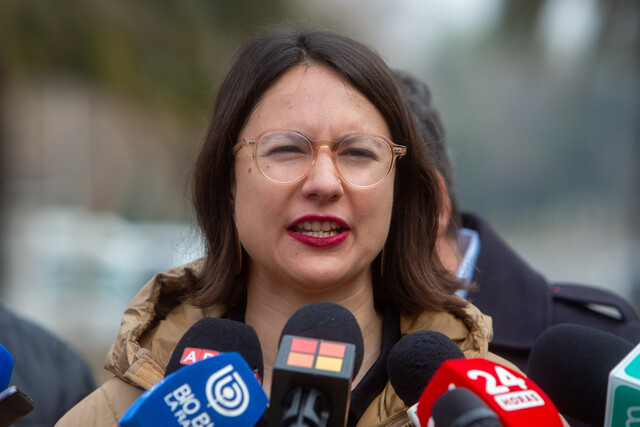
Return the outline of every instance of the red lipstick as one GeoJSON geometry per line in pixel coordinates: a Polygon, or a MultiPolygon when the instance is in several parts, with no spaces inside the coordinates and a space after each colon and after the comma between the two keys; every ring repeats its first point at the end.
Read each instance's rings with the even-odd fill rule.
{"type": "Polygon", "coordinates": [[[350,233],[348,226],[342,219],[332,216],[306,215],[299,218],[287,229],[287,233],[293,238],[300,242],[313,247],[328,247],[337,245],[346,240],[350,233]]]}

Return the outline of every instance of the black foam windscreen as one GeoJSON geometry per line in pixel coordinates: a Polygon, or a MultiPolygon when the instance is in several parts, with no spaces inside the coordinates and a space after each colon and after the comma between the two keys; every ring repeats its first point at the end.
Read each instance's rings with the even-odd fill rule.
{"type": "Polygon", "coordinates": [[[171,374],[184,366],[181,361],[185,348],[192,348],[212,350],[219,352],[237,352],[242,356],[252,370],[258,373],[262,379],[263,371],[263,361],[261,347],[255,330],[249,325],[232,320],[209,317],[205,317],[196,322],[181,338],[173,351],[165,372],[165,377],[171,374]]]}
{"type": "Polygon", "coordinates": [[[407,406],[411,406],[418,401],[427,384],[444,361],[454,359],[465,359],[464,355],[458,346],[447,336],[437,331],[425,330],[408,334],[395,344],[390,353],[387,362],[387,369],[389,380],[397,394],[407,406]]]}
{"type": "Polygon", "coordinates": [[[363,360],[364,345],[361,331],[356,319],[349,310],[337,304],[328,302],[317,302],[305,306],[296,311],[288,320],[283,329],[281,335],[291,335],[353,344],[355,348],[355,356],[353,378],[357,375],[363,360]]]}
{"type": "Polygon", "coordinates": [[[487,406],[481,399],[468,389],[460,387],[448,391],[438,398],[434,403],[432,409],[432,416],[435,423],[438,427],[501,427],[498,415],[487,406]]]}
{"type": "Polygon", "coordinates": [[[605,414],[608,377],[611,370],[633,349],[633,345],[628,341],[610,333],[581,325],[569,324],[560,324],[551,327],[541,334],[535,343],[529,356],[527,374],[550,398],[561,413],[577,420],[593,425],[603,425],[605,414]]]}

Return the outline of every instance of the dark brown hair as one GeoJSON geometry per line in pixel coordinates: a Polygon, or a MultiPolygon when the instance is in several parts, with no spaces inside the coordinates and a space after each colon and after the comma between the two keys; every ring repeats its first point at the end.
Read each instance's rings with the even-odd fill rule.
{"type": "Polygon", "coordinates": [[[427,145],[435,166],[444,179],[450,202],[451,213],[447,232],[450,237],[456,237],[461,226],[461,218],[458,205],[454,174],[453,162],[447,146],[445,130],[438,111],[432,100],[432,95],[428,85],[408,72],[401,70],[395,70],[394,72],[408,103],[409,107],[423,140],[427,145]]]}
{"type": "Polygon", "coordinates": [[[244,262],[241,274],[235,275],[237,255],[234,237],[231,190],[234,161],[231,150],[257,102],[274,81],[292,67],[305,64],[318,64],[333,70],[360,91],[380,112],[385,119],[395,143],[407,146],[407,155],[396,163],[394,201],[389,233],[382,256],[377,257],[372,266],[375,304],[380,307],[390,304],[405,312],[456,310],[466,303],[453,295],[460,283],[443,268],[434,250],[437,227],[439,191],[434,170],[427,147],[423,144],[393,73],[377,54],[358,42],[332,32],[320,30],[299,32],[291,29],[271,29],[256,37],[241,49],[219,90],[207,135],[196,162],[193,177],[193,202],[198,223],[205,237],[206,256],[202,270],[189,296],[192,303],[202,307],[221,302],[231,305],[240,300],[246,290],[247,265],[248,255],[243,251],[244,262]],[[384,262],[382,278],[380,262],[384,262]]]}

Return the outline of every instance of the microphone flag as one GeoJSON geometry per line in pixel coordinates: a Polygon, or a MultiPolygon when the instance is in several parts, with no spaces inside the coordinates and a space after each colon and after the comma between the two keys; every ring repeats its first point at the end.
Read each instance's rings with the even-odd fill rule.
{"type": "Polygon", "coordinates": [[[458,359],[444,361],[425,389],[417,405],[417,416],[419,420],[429,420],[434,402],[442,395],[451,389],[458,387],[465,387],[481,398],[500,418],[501,422],[505,425],[516,425],[520,427],[537,427],[541,425],[548,427],[559,427],[563,425],[556,407],[541,389],[534,382],[512,370],[489,360],[476,358],[477,359],[458,359]]]}
{"type": "Polygon", "coordinates": [[[291,392],[301,386],[308,386],[312,391],[313,400],[318,402],[315,406],[324,406],[322,402],[324,398],[328,399],[326,411],[322,411],[327,426],[345,426],[350,400],[350,391],[356,355],[355,344],[345,343],[283,334],[273,370],[273,377],[269,418],[271,425],[282,425],[282,418],[291,415],[285,410],[286,404],[285,400],[293,398],[291,392]]]}
{"type": "Polygon", "coordinates": [[[621,427],[640,426],[640,345],[637,345],[634,349],[621,360],[610,372],[607,391],[607,399],[605,419],[605,427],[621,427]]]}

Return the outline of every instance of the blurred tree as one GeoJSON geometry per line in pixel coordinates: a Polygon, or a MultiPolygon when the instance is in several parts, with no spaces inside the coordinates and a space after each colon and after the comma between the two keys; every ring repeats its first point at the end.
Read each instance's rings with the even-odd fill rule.
{"type": "Polygon", "coordinates": [[[603,194],[618,200],[638,197],[629,188],[631,170],[630,155],[638,139],[636,122],[640,112],[640,3],[635,0],[594,1],[566,0],[526,0],[519,2],[504,2],[497,23],[486,36],[475,40],[459,41],[452,56],[439,64],[444,87],[454,87],[466,97],[450,101],[454,104],[445,118],[449,123],[450,139],[461,145],[457,171],[461,182],[474,183],[467,188],[461,185],[461,198],[468,206],[488,214],[531,210],[561,201],[568,195],[587,198],[603,194]]]}
{"type": "Polygon", "coordinates": [[[504,2],[502,17],[500,23],[496,29],[501,38],[513,46],[522,43],[528,46],[534,38],[536,27],[541,10],[544,6],[545,0],[524,0],[515,2],[504,2]]]}
{"type": "Polygon", "coordinates": [[[12,139],[4,148],[11,150],[0,167],[17,196],[11,203],[17,207],[25,199],[36,203],[85,206],[95,211],[112,211],[132,220],[184,220],[183,188],[177,188],[186,178],[193,151],[233,52],[254,32],[287,16],[287,0],[238,1],[210,0],[143,0],[132,2],[117,0],[62,0],[53,2],[38,0],[2,0],[0,4],[0,74],[8,84],[0,83],[0,103],[9,104],[9,86],[15,103],[32,105],[28,114],[17,108],[12,116],[7,109],[0,117],[0,122],[12,121],[12,139]],[[25,137],[25,126],[36,130],[25,137]]]}
{"type": "Polygon", "coordinates": [[[10,73],[19,73],[37,77],[49,74],[67,74],[88,79],[150,102],[170,105],[187,117],[209,105],[212,97],[211,88],[216,87],[230,55],[247,36],[258,27],[286,15],[285,0],[264,0],[257,2],[247,0],[227,1],[192,0],[188,1],[148,0],[133,2],[102,0],[73,1],[5,0],[0,3],[0,65],[10,73]]]}

